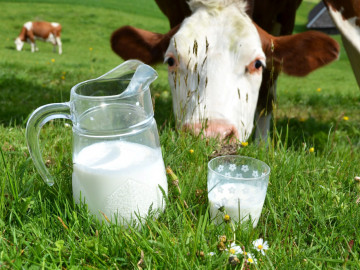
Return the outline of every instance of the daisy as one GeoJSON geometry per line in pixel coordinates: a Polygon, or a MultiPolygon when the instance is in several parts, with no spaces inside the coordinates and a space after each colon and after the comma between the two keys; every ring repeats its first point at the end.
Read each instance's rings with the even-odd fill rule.
{"type": "Polygon", "coordinates": [[[232,255],[241,254],[243,254],[242,248],[238,245],[234,244],[236,243],[231,243],[229,250],[225,249],[232,255]]]}
{"type": "Polygon", "coordinates": [[[257,259],[250,253],[247,253],[247,261],[252,264],[256,264],[257,263],[257,259]]]}
{"type": "Polygon", "coordinates": [[[265,255],[265,251],[269,249],[269,246],[266,240],[264,243],[264,241],[261,237],[260,239],[258,239],[254,241],[253,240],[253,244],[257,251],[260,251],[262,255],[265,255]]]}

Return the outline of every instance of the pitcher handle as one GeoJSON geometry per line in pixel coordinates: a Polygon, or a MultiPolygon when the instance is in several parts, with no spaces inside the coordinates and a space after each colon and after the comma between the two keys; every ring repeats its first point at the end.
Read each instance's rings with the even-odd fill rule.
{"type": "Polygon", "coordinates": [[[39,134],[41,129],[44,124],[51,120],[61,118],[72,120],[70,113],[70,103],[66,102],[67,103],[55,103],[42,106],[35,110],[31,115],[28,120],[26,128],[26,138],[30,154],[36,168],[43,179],[49,186],[53,186],[54,182],[53,178],[46,167],[41,154],[39,142],[39,134]]]}

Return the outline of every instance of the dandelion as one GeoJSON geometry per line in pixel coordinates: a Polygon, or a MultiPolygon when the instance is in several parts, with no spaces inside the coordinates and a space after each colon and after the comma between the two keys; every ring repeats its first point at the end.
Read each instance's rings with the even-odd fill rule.
{"type": "Polygon", "coordinates": [[[224,220],[225,222],[229,222],[231,218],[229,218],[231,217],[227,214],[224,215],[224,220]]]}
{"type": "Polygon", "coordinates": [[[348,121],[349,119],[349,117],[348,116],[344,116],[343,119],[344,121],[348,121]]]}
{"type": "Polygon", "coordinates": [[[90,52],[94,50],[93,49],[91,46],[89,49],[90,52]]]}
{"type": "Polygon", "coordinates": [[[51,62],[54,63],[55,61],[54,57],[53,59],[52,57],[51,62]]]}
{"type": "Polygon", "coordinates": [[[317,92],[321,92],[322,89],[321,88],[317,88],[316,92],[317,90],[317,92]]]}
{"type": "Polygon", "coordinates": [[[306,118],[304,117],[300,117],[299,120],[301,122],[305,122],[306,120],[306,118]]]}
{"type": "Polygon", "coordinates": [[[248,146],[248,142],[241,142],[241,145],[244,147],[248,146]]]}
{"type": "Polygon", "coordinates": [[[311,147],[309,150],[310,153],[313,153],[315,151],[314,147],[311,147]]]}
{"type": "Polygon", "coordinates": [[[269,249],[269,246],[266,240],[264,243],[264,240],[261,238],[256,240],[252,243],[258,252],[259,250],[263,256],[264,254],[265,256],[265,251],[269,249]]]}
{"type": "Polygon", "coordinates": [[[195,152],[193,151],[195,150],[191,149],[189,150],[190,154],[193,154],[195,152]]]}
{"type": "Polygon", "coordinates": [[[65,80],[65,76],[64,75],[60,77],[62,78],[60,79],[65,80]]]}

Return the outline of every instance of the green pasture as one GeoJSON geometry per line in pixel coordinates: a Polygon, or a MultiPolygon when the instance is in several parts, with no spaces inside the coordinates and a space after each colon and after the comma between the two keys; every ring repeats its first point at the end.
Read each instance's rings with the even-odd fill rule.
{"type": "MultiPolygon", "coordinates": [[[[176,130],[174,126],[171,95],[167,80],[167,66],[160,64],[154,66],[160,76],[151,86],[165,166],[170,166],[179,179],[180,195],[168,176],[169,192],[166,210],[156,219],[144,219],[142,229],[127,228],[114,224],[100,223],[92,218],[84,205],[76,205],[72,197],[71,182],[72,165],[71,154],[71,129],[61,120],[53,121],[44,126],[40,134],[44,160],[56,179],[54,187],[47,186],[36,171],[29,156],[25,140],[25,126],[29,114],[39,106],[50,103],[68,101],[71,87],[79,82],[97,77],[120,64],[122,60],[111,51],[109,40],[113,30],[127,24],[162,33],[169,31],[169,24],[152,0],[72,0],[0,1],[0,129],[0,269],[234,269],[348,269],[360,269],[360,182],[355,180],[355,176],[360,176],[360,92],[352,73],[346,53],[342,46],[339,60],[303,78],[295,78],[281,75],[278,84],[278,95],[271,135],[267,145],[255,143],[251,137],[247,147],[224,146],[215,140],[205,140],[176,130]],[[235,153],[260,159],[267,163],[272,170],[266,199],[258,226],[254,230],[246,224],[233,227],[226,223],[216,226],[209,219],[206,185],[207,163],[213,155],[235,153]],[[51,44],[38,42],[39,52],[31,53],[29,44],[25,44],[22,53],[15,50],[14,41],[24,23],[31,20],[57,21],[62,24],[63,55],[53,53],[51,44]],[[229,251],[219,251],[220,235],[226,235],[228,240],[225,244],[228,250],[231,240],[256,257],[258,264],[246,265],[243,255],[239,257],[239,265],[229,264],[229,251]],[[253,248],[252,242],[259,238],[266,240],[270,247],[265,256],[253,248]]],[[[303,1],[297,16],[295,32],[305,31],[308,12],[317,1],[303,1]]],[[[333,37],[341,43],[340,36],[333,37]]]]}

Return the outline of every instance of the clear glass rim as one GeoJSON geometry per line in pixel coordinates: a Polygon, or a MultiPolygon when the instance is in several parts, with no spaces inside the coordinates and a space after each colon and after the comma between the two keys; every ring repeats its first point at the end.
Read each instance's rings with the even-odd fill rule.
{"type": "Polygon", "coordinates": [[[267,178],[267,176],[269,176],[271,171],[270,167],[264,162],[262,161],[251,157],[238,155],[226,155],[222,156],[219,156],[212,159],[208,162],[208,170],[215,174],[229,179],[238,180],[242,180],[248,181],[255,180],[259,180],[263,178],[267,178]],[[239,159],[239,158],[243,159],[252,160],[257,162],[261,164],[267,169],[267,173],[265,175],[257,177],[247,178],[241,177],[225,176],[225,175],[218,172],[211,168],[211,163],[212,163],[216,160],[223,159],[225,158],[235,158],[239,159]]]}

